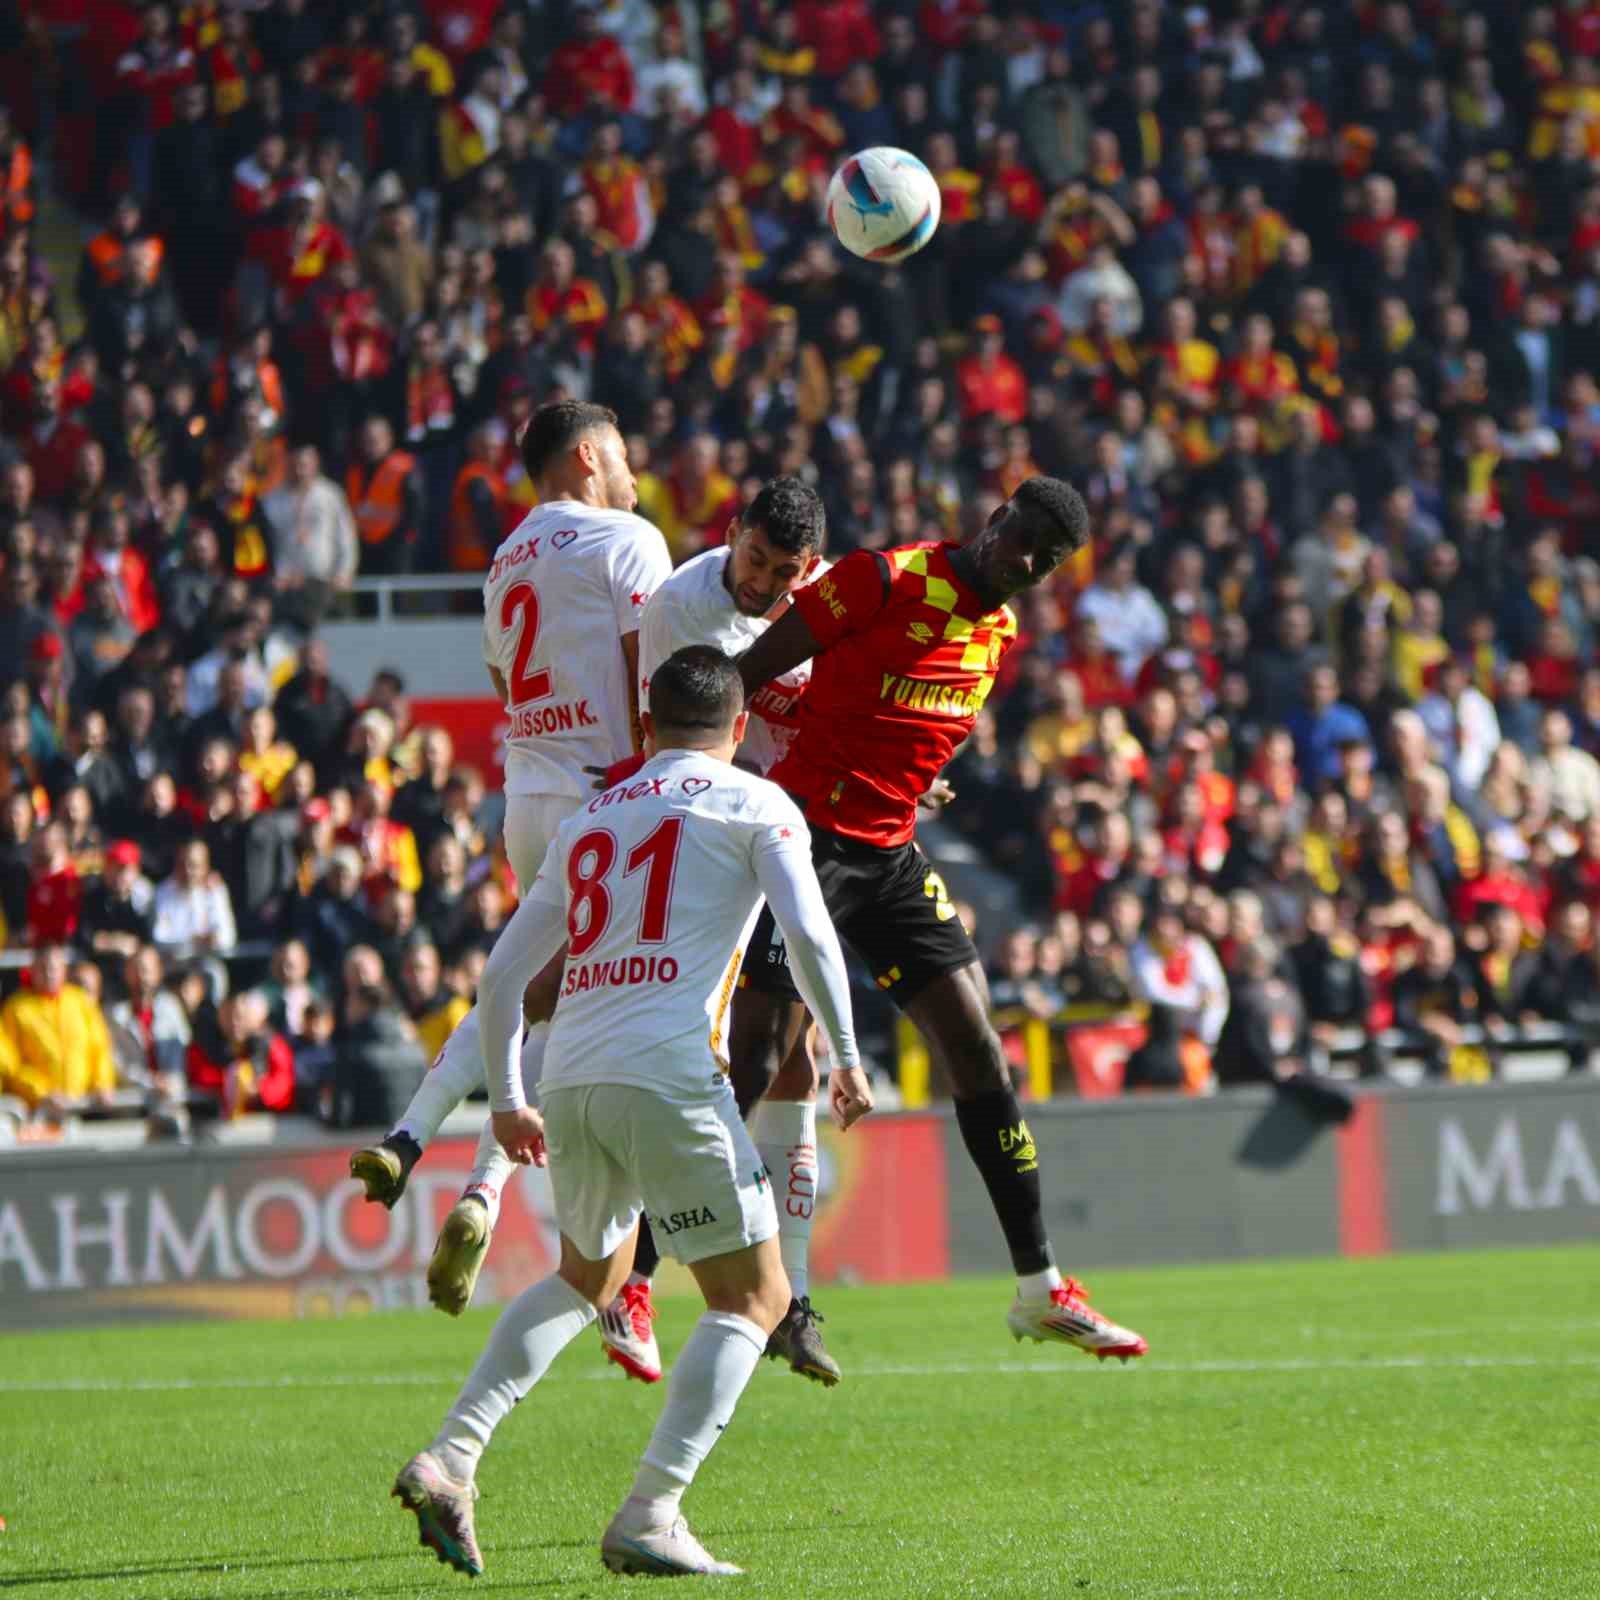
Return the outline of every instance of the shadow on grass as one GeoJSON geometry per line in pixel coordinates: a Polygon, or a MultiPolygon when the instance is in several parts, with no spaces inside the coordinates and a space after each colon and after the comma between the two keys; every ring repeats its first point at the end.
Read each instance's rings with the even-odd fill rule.
{"type": "MultiPolygon", "coordinates": [[[[212,1576],[230,1574],[243,1578],[249,1574],[280,1569],[353,1566],[379,1562],[408,1561],[423,1565],[423,1558],[416,1548],[397,1551],[385,1550],[366,1554],[317,1557],[238,1558],[202,1557],[187,1561],[129,1562],[110,1567],[64,1567],[0,1576],[0,1591],[50,1585],[107,1583],[164,1576],[212,1576]]],[[[494,1555],[501,1560],[540,1553],[598,1547],[595,1539],[496,1545],[494,1555]]],[[[562,1579],[521,1579],[523,1583],[539,1586],[567,1581],[562,1579]]],[[[393,1592],[363,1585],[362,1594],[393,1592]]],[[[251,1596],[240,1594],[235,1600],[252,1600],[251,1596]]],[[[273,1591],[274,1596],[294,1591],[273,1591]]],[[[404,1587],[415,1588],[414,1580],[404,1587]]]]}

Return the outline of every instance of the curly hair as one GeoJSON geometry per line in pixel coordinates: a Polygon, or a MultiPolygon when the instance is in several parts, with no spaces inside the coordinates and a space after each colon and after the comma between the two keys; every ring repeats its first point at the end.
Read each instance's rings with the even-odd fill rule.
{"type": "Polygon", "coordinates": [[[1037,475],[1020,484],[1011,497],[1013,503],[1023,515],[1034,550],[1053,555],[1052,565],[1056,565],[1088,544],[1090,537],[1089,513],[1082,496],[1064,480],[1037,475]]]}
{"type": "Polygon", "coordinates": [[[822,551],[826,534],[826,514],[820,497],[800,478],[790,475],[776,478],[764,485],[744,513],[741,519],[745,526],[759,529],[771,544],[791,555],[810,555],[822,551]]]}

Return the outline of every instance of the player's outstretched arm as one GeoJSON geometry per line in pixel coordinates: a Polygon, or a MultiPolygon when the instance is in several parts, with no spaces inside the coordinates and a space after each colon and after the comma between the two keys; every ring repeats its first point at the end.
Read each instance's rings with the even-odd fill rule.
{"type": "Polygon", "coordinates": [[[854,1036],[848,977],[837,935],[829,918],[810,858],[808,840],[803,827],[777,826],[770,829],[767,838],[757,844],[755,859],[757,877],[787,946],[792,975],[804,1001],[829,1041],[834,1066],[830,1076],[829,1102],[836,1124],[843,1131],[873,1109],[873,1096],[860,1062],[854,1036]]]}
{"type": "Polygon", "coordinates": [[[769,628],[737,660],[747,697],[767,683],[820,654],[822,649],[807,621],[794,606],[769,628]]]}
{"type": "Polygon", "coordinates": [[[556,847],[553,843],[544,867],[492,948],[478,986],[479,1023],[486,1084],[493,1112],[516,1112],[525,1109],[521,1070],[524,995],[531,980],[559,953],[566,939],[564,891],[557,872],[549,870],[556,847]]]}

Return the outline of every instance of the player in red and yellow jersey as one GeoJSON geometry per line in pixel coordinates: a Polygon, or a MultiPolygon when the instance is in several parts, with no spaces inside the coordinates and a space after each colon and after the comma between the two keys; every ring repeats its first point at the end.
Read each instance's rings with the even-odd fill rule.
{"type": "MultiPolygon", "coordinates": [[[[1081,1286],[1057,1272],[1043,1222],[1037,1148],[1013,1091],[1001,1042],[990,1024],[983,967],[940,878],[913,841],[918,801],[970,732],[1018,628],[1006,601],[1043,581],[1089,541],[1088,512],[1079,494],[1060,480],[1036,476],[1024,482],[967,545],[937,542],[853,553],[792,598],[791,608],[739,659],[747,695],[810,658],[814,669],[793,745],[769,776],[795,798],[809,822],[818,877],[832,920],[880,985],[914,1023],[950,1076],[961,1135],[991,1197],[1018,1274],[1018,1296],[1007,1313],[1012,1335],[1070,1343],[1101,1357],[1143,1355],[1146,1341],[1092,1310],[1081,1286]]],[[[748,947],[730,1052],[736,1087],[752,1100],[806,1019],[775,924],[765,911],[748,947]]]]}

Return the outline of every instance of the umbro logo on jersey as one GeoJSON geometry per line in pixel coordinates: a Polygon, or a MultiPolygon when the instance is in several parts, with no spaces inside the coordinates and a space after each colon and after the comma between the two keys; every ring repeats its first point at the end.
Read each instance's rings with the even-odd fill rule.
{"type": "Polygon", "coordinates": [[[568,529],[559,531],[551,537],[551,544],[558,549],[564,549],[574,541],[578,536],[577,530],[568,529]]]}
{"type": "Polygon", "coordinates": [[[928,624],[921,622],[914,622],[907,628],[908,636],[919,643],[927,643],[933,637],[933,630],[928,624]]]}
{"type": "Polygon", "coordinates": [[[690,796],[695,796],[703,792],[712,786],[711,780],[703,778],[688,778],[681,781],[681,787],[684,793],[690,796]]]}

